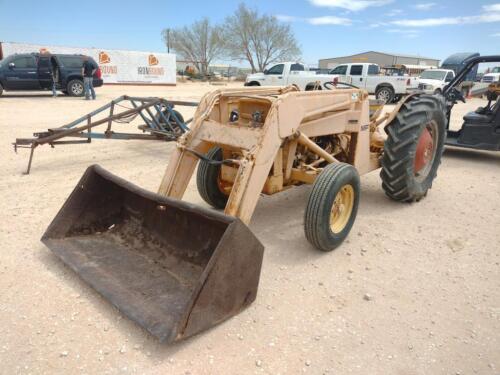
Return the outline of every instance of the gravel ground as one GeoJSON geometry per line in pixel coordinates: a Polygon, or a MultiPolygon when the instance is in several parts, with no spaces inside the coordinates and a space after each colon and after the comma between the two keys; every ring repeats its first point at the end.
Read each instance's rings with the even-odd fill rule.
{"type": "MultiPolygon", "coordinates": [[[[418,204],[399,204],[385,198],[377,171],[362,177],[362,194],[357,220],[348,240],[333,253],[320,253],[310,246],[303,236],[303,211],[311,187],[303,186],[260,200],[250,227],[266,247],[257,301],[244,312],[207,332],[171,346],[163,345],[121,314],[59,261],[39,240],[42,234],[88,165],[97,163],[116,174],[152,191],[157,189],[174,145],[160,142],[128,141],[97,141],[87,145],[40,147],[36,152],[32,175],[23,175],[29,154],[23,149],[18,155],[13,153],[11,143],[16,137],[28,137],[34,132],[61,125],[122,94],[197,99],[214,86],[199,84],[183,84],[170,88],[132,87],[105,87],[97,90],[99,97],[95,103],[67,97],[53,99],[46,94],[20,95],[6,94],[0,98],[0,152],[2,163],[0,174],[1,215],[0,238],[2,249],[0,266],[0,374],[110,374],[121,373],[154,374],[406,374],[500,374],[500,154],[459,149],[446,149],[438,176],[428,196],[418,204]]],[[[458,106],[454,112],[453,127],[459,127],[461,115],[483,103],[479,98],[458,106]]],[[[185,199],[204,206],[192,180],[185,199]]],[[[127,131],[135,127],[122,125],[127,131]]]]}

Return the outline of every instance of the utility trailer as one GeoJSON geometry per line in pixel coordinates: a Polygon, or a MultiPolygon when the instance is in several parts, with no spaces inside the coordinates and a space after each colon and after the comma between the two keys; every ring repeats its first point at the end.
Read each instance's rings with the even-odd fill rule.
{"type": "Polygon", "coordinates": [[[80,144],[91,143],[92,139],[153,140],[173,141],[189,130],[188,125],[192,119],[185,121],[181,113],[174,109],[175,106],[197,107],[198,102],[175,101],[154,97],[140,97],[120,96],[109,103],[77,119],[66,125],[56,128],[51,128],[46,131],[34,133],[34,138],[17,138],[13,145],[16,152],[18,148],[30,148],[30,155],[26,173],[30,173],[34,152],[37,147],[48,143],[52,148],[57,145],[80,144]],[[132,133],[116,132],[112,130],[113,123],[126,124],[132,122],[138,115],[145,122],[137,127],[144,133],[132,133]],[[103,132],[96,132],[95,128],[101,126],[106,128],[103,132]],[[61,140],[68,137],[80,139],[74,140],[61,140]]]}

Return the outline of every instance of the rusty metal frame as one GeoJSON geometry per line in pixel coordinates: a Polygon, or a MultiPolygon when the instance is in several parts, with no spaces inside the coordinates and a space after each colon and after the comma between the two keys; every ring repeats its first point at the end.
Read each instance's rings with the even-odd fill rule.
{"type": "Polygon", "coordinates": [[[17,138],[13,145],[16,152],[18,148],[30,148],[30,154],[26,174],[30,173],[35,148],[48,143],[52,147],[59,145],[90,143],[92,139],[153,140],[173,141],[189,130],[188,125],[192,119],[185,121],[179,118],[173,108],[177,106],[195,107],[199,104],[195,102],[170,100],[156,97],[133,97],[124,95],[117,98],[103,106],[61,127],[49,129],[43,132],[35,132],[33,138],[17,138]],[[139,115],[145,123],[138,127],[143,133],[132,133],[116,132],[112,130],[113,123],[129,123],[139,115]],[[95,132],[91,130],[104,124],[107,128],[102,132],[95,132]],[[96,116],[106,112],[109,111],[106,117],[94,120],[96,116]],[[60,140],[67,137],[84,138],[79,140],[60,140]],[[121,108],[125,110],[117,112],[121,108]]]}

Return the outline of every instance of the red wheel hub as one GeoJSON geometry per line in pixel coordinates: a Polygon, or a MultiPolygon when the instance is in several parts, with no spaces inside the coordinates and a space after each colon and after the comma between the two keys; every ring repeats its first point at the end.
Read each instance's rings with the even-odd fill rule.
{"type": "Polygon", "coordinates": [[[427,126],[422,132],[419,139],[416,150],[414,170],[416,174],[423,169],[432,159],[433,155],[433,139],[431,134],[427,126]]]}

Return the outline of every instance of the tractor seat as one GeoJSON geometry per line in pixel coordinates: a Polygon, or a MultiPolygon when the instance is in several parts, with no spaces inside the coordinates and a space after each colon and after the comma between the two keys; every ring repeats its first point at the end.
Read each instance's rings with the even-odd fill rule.
{"type": "Polygon", "coordinates": [[[480,123],[482,124],[487,123],[491,123],[498,112],[500,107],[500,100],[492,107],[491,111],[485,112],[483,107],[479,107],[476,111],[470,112],[463,117],[464,121],[470,123],[480,123]]]}

